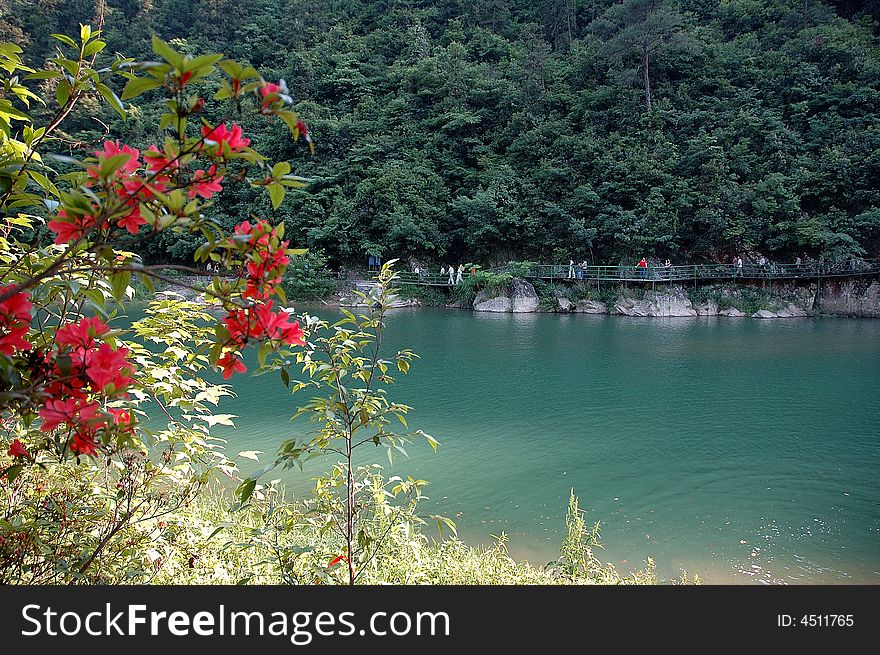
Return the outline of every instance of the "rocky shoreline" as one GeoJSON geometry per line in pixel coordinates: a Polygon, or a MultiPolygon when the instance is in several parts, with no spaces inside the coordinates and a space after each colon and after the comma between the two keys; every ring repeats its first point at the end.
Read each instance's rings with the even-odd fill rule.
{"type": "MultiPolygon", "coordinates": [[[[747,286],[731,284],[709,285],[694,289],[677,284],[664,285],[652,290],[634,286],[589,290],[583,298],[583,290],[556,285],[540,294],[530,282],[515,277],[504,292],[490,293],[479,291],[470,306],[474,311],[497,313],[570,313],[601,314],[640,317],[687,317],[714,316],[757,319],[798,318],[821,315],[867,318],[880,318],[880,282],[873,280],[822,281],[820,289],[816,283],[757,286],[747,286]]],[[[419,300],[403,298],[398,306],[419,305],[419,300]]]]}
{"type": "MultiPolygon", "coordinates": [[[[482,289],[468,306],[446,305],[480,312],[501,313],[564,313],[600,314],[639,317],[687,317],[714,316],[757,319],[796,318],[823,315],[860,318],[880,318],[880,281],[873,279],[823,280],[818,288],[816,282],[767,286],[748,286],[732,284],[708,285],[694,289],[678,284],[659,285],[654,289],[626,286],[586,289],[582,287],[548,286],[539,293],[533,284],[523,278],[513,278],[503,292],[489,293],[482,289]]],[[[365,306],[363,300],[350,292],[356,290],[367,294],[375,283],[367,281],[352,283],[348,292],[323,303],[328,306],[365,306]]],[[[173,285],[163,289],[180,295],[189,300],[208,302],[202,295],[184,286],[173,285]]],[[[417,307],[422,304],[417,298],[397,297],[391,303],[392,308],[417,307]]]]}
{"type": "Polygon", "coordinates": [[[638,317],[691,317],[704,316],[749,317],[757,319],[798,318],[822,314],[853,317],[880,318],[880,283],[872,280],[847,280],[839,282],[824,282],[819,293],[817,283],[778,285],[771,287],[750,287],[730,284],[704,286],[694,290],[674,284],[651,290],[634,287],[588,291],[588,297],[572,297],[572,288],[553,288],[542,301],[533,285],[523,279],[514,279],[505,293],[491,296],[481,291],[473,301],[474,311],[510,313],[537,312],[604,314],[638,317]]]}

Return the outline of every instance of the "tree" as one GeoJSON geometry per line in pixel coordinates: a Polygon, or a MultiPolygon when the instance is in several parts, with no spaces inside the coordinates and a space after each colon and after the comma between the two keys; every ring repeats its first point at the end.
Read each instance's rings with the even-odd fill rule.
{"type": "Polygon", "coordinates": [[[629,57],[637,56],[644,90],[645,109],[650,112],[652,108],[651,73],[651,61],[662,52],[669,49],[690,47],[694,42],[684,31],[685,17],[675,10],[669,0],[625,0],[608,9],[591,24],[591,30],[603,39],[602,55],[621,64],[625,63],[629,57]]]}

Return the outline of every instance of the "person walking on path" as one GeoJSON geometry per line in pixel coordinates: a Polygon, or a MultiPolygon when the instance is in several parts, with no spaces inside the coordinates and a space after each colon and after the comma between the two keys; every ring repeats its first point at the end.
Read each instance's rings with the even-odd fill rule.
{"type": "Polygon", "coordinates": [[[574,263],[573,259],[570,259],[568,270],[568,279],[572,279],[575,277],[574,270],[574,263]]]}
{"type": "Polygon", "coordinates": [[[647,266],[648,266],[646,258],[642,257],[637,265],[640,270],[640,276],[643,280],[647,278],[647,266]]]}
{"type": "Polygon", "coordinates": [[[456,284],[462,283],[463,281],[462,277],[464,269],[464,268],[463,264],[459,264],[455,281],[456,284]]]}
{"type": "Polygon", "coordinates": [[[454,276],[455,272],[454,265],[450,263],[448,271],[449,278],[448,276],[448,284],[452,286],[455,282],[454,276]]]}

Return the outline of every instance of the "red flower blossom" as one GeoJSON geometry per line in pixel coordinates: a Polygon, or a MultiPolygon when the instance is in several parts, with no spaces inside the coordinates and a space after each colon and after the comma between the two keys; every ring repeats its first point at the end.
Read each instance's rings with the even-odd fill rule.
{"type": "Polygon", "coordinates": [[[126,409],[115,409],[111,408],[107,411],[113,416],[113,421],[115,425],[128,427],[130,428],[133,424],[132,414],[126,409]]]}
{"type": "Polygon", "coordinates": [[[239,151],[246,147],[250,144],[250,139],[242,137],[242,128],[234,122],[230,130],[224,122],[212,128],[204,125],[201,130],[206,143],[213,144],[217,144],[221,149],[224,142],[228,145],[229,149],[233,152],[239,151]]]}
{"type": "Polygon", "coordinates": [[[211,198],[215,193],[219,193],[223,188],[219,183],[223,180],[223,176],[216,176],[216,166],[212,165],[207,172],[201,169],[195,171],[192,185],[189,191],[189,197],[193,198],[197,195],[205,199],[211,198]]]}
{"type": "Polygon", "coordinates": [[[269,301],[255,308],[257,323],[268,338],[282,341],[290,345],[305,345],[304,332],[300,327],[298,321],[292,324],[288,322],[290,315],[283,311],[276,313],[272,312],[273,301],[269,301]]]}
{"type": "Polygon", "coordinates": [[[98,409],[97,403],[93,402],[89,403],[77,398],[70,398],[66,399],[49,399],[39,411],[39,415],[43,420],[42,429],[47,432],[53,430],[62,424],[74,425],[80,423],[87,425],[95,420],[98,409]]]}
{"type": "Polygon", "coordinates": [[[100,338],[109,333],[110,329],[100,318],[96,317],[84,317],[77,323],[68,323],[57,330],[55,337],[56,344],[60,346],[70,346],[77,350],[88,350],[94,346],[96,338],[100,338]]]}
{"type": "Polygon", "coordinates": [[[218,360],[217,364],[222,370],[224,379],[228,379],[236,372],[246,372],[246,367],[243,363],[237,356],[230,352],[225,352],[218,360]]]}
{"type": "Polygon", "coordinates": [[[118,225],[118,226],[126,230],[133,235],[138,233],[139,226],[146,224],[146,222],[141,215],[139,204],[135,204],[135,205],[128,214],[116,220],[118,225]]]}
{"type": "Polygon", "coordinates": [[[314,154],[315,149],[314,144],[307,126],[301,119],[298,119],[296,125],[300,133],[308,144],[311,153],[314,154]]]}
{"type": "MultiPolygon", "coordinates": [[[[118,169],[115,175],[118,176],[125,174],[134,174],[140,166],[139,155],[139,151],[127,145],[121,145],[118,140],[104,142],[103,150],[95,151],[95,156],[100,159],[106,159],[113,156],[124,154],[130,155],[125,164],[118,169]]],[[[97,177],[97,171],[95,171],[92,177],[97,177]]]]}
{"type": "MultiPolygon", "coordinates": [[[[28,300],[28,295],[24,292],[19,292],[0,303],[0,352],[10,357],[17,350],[23,351],[32,349],[32,344],[24,338],[30,328],[32,303],[28,300]]],[[[0,287],[0,294],[10,289],[11,285],[0,287]]]]}
{"type": "Polygon", "coordinates": [[[20,457],[28,457],[30,456],[27,450],[24,446],[19,439],[15,439],[12,443],[10,447],[7,452],[8,456],[17,458],[20,457]]]}
{"type": "Polygon", "coordinates": [[[192,71],[188,71],[183,73],[180,77],[179,83],[180,87],[184,87],[192,77],[193,73],[192,71]]]}
{"type": "Polygon", "coordinates": [[[56,220],[50,221],[47,226],[51,230],[57,234],[54,243],[59,244],[63,244],[80,238],[89,230],[95,226],[96,220],[93,216],[87,215],[68,217],[63,209],[58,212],[56,220]]]}
{"type": "Polygon", "coordinates": [[[91,381],[93,390],[100,393],[105,391],[108,385],[113,384],[112,394],[117,394],[124,391],[127,386],[134,380],[128,376],[132,371],[132,366],[125,360],[129,351],[125,347],[114,350],[106,343],[101,343],[97,349],[89,350],[86,354],[85,360],[86,368],[86,374],[91,381]]]}
{"type": "Polygon", "coordinates": [[[262,105],[264,108],[279,98],[279,95],[281,91],[281,86],[277,84],[269,82],[266,82],[261,86],[260,91],[263,97],[262,105]]]}
{"type": "Polygon", "coordinates": [[[144,158],[148,172],[156,172],[164,170],[176,170],[179,166],[179,161],[173,157],[164,152],[159,150],[155,145],[151,145],[144,154],[144,158]]]}
{"type": "Polygon", "coordinates": [[[95,438],[94,432],[83,431],[85,432],[76,431],[69,450],[78,455],[86,454],[84,455],[96,456],[98,453],[98,444],[95,438]]]}

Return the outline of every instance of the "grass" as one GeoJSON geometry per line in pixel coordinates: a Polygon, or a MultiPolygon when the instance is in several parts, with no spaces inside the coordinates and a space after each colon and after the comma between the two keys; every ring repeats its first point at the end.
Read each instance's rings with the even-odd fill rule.
{"type": "MultiPolygon", "coordinates": [[[[301,505],[278,498],[263,500],[235,514],[227,511],[231,499],[216,491],[202,496],[172,521],[177,526],[172,543],[166,544],[153,582],[160,584],[312,584],[319,578],[323,584],[343,583],[341,567],[327,568],[327,564],[341,551],[333,536],[320,533],[299,515],[301,505]]],[[[478,584],[532,585],[657,584],[653,561],[649,559],[642,570],[626,574],[619,573],[612,564],[602,564],[594,553],[601,548],[597,525],[587,529],[573,494],[566,520],[567,534],[559,560],[543,566],[515,560],[508,553],[506,536],[502,533],[491,546],[471,546],[456,538],[438,540],[427,537],[417,525],[405,524],[390,533],[378,555],[365,566],[360,579],[364,584],[424,584],[447,585],[478,584]]]]}

